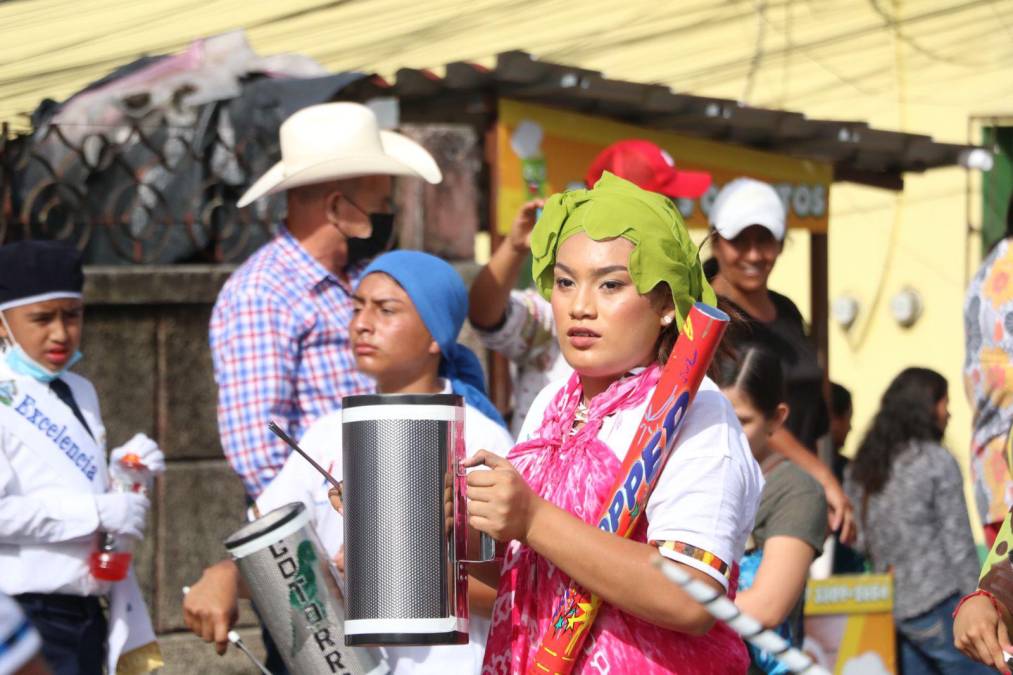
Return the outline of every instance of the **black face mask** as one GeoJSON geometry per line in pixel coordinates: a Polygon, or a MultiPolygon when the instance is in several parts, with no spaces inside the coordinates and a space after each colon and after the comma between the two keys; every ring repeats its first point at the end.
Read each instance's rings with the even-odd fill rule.
{"type": "Polygon", "coordinates": [[[371,259],[382,253],[395,247],[397,242],[394,227],[394,213],[368,213],[372,229],[370,236],[366,238],[351,238],[347,239],[348,253],[348,263],[352,264],[371,259]]]}

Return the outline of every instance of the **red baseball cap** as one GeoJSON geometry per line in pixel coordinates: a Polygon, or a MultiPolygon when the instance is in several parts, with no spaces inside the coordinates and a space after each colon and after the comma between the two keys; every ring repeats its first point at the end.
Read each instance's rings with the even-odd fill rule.
{"type": "Polygon", "coordinates": [[[655,192],[674,198],[700,198],[710,186],[712,179],[709,173],[682,170],[678,170],[670,154],[649,140],[629,139],[616,142],[603,150],[592,163],[586,175],[585,184],[592,188],[605,170],[634,183],[643,189],[655,192]]]}

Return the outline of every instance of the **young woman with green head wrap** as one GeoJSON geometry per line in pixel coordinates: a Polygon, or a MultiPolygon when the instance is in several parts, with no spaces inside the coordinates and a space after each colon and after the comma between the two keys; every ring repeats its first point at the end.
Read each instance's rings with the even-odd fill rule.
{"type": "Polygon", "coordinates": [[[563,354],[575,372],[566,382],[550,384],[535,400],[522,429],[518,444],[505,459],[481,451],[468,464],[484,464],[494,470],[469,474],[470,521],[474,527],[508,543],[483,672],[525,673],[553,614],[553,601],[572,579],[605,601],[574,671],[596,668],[601,672],[674,673],[742,673],[749,661],[740,639],[676,587],[667,583],[650,562],[659,551],[717,590],[734,594],[736,567],[753,522],[763,480],[731,406],[711,380],[706,378],[686,416],[678,445],[646,507],[646,521],[629,540],[600,531],[593,522],[639,424],[674,339],[694,301],[716,302],[678,211],[669,199],[607,174],[593,187],[550,197],[532,235],[533,273],[537,287],[551,302],[563,354]]]}

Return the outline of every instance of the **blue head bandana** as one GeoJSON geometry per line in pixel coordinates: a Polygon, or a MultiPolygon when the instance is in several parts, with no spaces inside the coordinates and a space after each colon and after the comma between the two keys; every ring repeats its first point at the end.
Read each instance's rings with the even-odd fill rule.
{"type": "Polygon", "coordinates": [[[467,291],[458,273],[446,262],[435,256],[417,251],[397,250],[380,255],[364,270],[361,279],[374,272],[381,272],[393,278],[409,296],[427,329],[439,346],[442,354],[439,374],[450,381],[454,393],[462,396],[466,402],[500,425],[506,426],[503,419],[486,395],[484,377],[478,358],[470,349],[456,341],[468,310],[467,291]]]}

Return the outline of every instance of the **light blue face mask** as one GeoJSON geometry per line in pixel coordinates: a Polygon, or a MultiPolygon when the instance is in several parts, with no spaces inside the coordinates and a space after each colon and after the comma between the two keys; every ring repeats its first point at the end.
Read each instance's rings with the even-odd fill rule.
{"type": "Polygon", "coordinates": [[[4,357],[7,364],[14,372],[33,378],[40,382],[48,384],[57,379],[65,372],[83,358],[82,352],[78,350],[72,355],[65,366],[58,371],[52,371],[46,368],[30,357],[20,346],[15,343],[4,352],[4,357]]]}
{"type": "Polygon", "coordinates": [[[76,350],[65,365],[57,371],[53,371],[45,367],[30,357],[16,341],[10,328],[2,312],[0,312],[0,321],[4,327],[11,345],[3,353],[4,360],[13,371],[19,374],[30,377],[45,384],[49,384],[60,377],[70,368],[84,358],[80,350],[76,350]]]}

